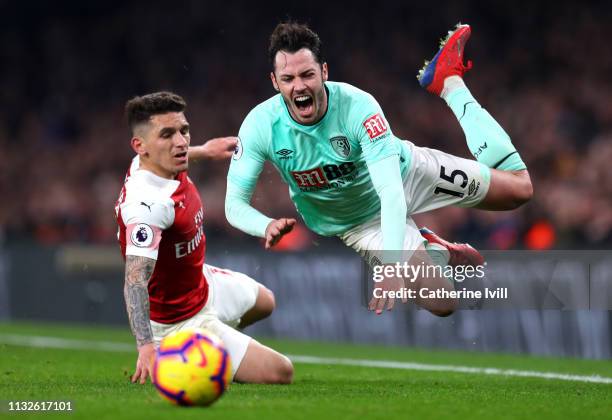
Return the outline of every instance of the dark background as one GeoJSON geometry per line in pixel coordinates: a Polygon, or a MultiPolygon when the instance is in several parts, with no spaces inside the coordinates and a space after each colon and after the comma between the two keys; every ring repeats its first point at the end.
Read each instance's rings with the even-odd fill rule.
{"type": "MultiPolygon", "coordinates": [[[[205,1],[149,2],[61,2],[0,2],[0,163],[0,231],[6,242],[114,244],[116,231],[113,207],[132,154],[122,112],[125,101],[135,95],[165,89],[173,90],[187,98],[194,145],[216,136],[236,135],[243,118],[251,108],[274,94],[268,78],[267,40],[275,24],[288,17],[307,23],[322,37],[331,80],[349,82],[373,94],[382,106],[396,135],[418,144],[469,157],[462,130],[444,102],[422,91],[414,77],[424,61],[436,53],[438,40],[458,21],[472,24],[473,35],[465,53],[475,64],[465,80],[473,93],[509,133],[530,170],[536,191],[533,201],[517,211],[496,213],[451,208],[418,217],[418,221],[453,240],[467,241],[486,249],[606,248],[612,244],[612,83],[612,53],[609,40],[612,7],[603,2],[372,2],[342,3],[313,1],[294,6],[287,2],[209,2],[205,1]]],[[[209,244],[244,241],[246,236],[227,225],[223,211],[227,163],[197,163],[190,169],[204,199],[209,244]]],[[[276,171],[268,167],[260,181],[254,205],[272,217],[296,214],[276,171]]],[[[300,230],[284,246],[303,250],[326,241],[300,230]]]]}

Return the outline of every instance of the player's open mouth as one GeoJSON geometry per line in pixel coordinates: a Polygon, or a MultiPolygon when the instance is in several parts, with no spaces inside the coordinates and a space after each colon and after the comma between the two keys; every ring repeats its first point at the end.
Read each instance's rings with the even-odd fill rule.
{"type": "Polygon", "coordinates": [[[301,95],[297,96],[293,99],[294,104],[301,115],[307,114],[311,114],[313,105],[313,100],[312,96],[308,95],[301,95]]]}
{"type": "Polygon", "coordinates": [[[182,152],[174,155],[174,158],[183,163],[187,161],[187,152],[182,152]]]}

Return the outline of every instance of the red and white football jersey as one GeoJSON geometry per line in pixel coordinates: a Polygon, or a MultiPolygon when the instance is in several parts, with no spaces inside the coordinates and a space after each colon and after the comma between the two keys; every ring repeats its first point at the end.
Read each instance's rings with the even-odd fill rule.
{"type": "Polygon", "coordinates": [[[141,256],[157,260],[154,271],[148,285],[150,304],[150,319],[156,322],[170,324],[190,318],[200,311],[206,302],[208,295],[208,284],[202,270],[205,258],[205,237],[203,229],[203,208],[199,193],[185,171],[181,173],[175,179],[171,180],[160,177],[147,170],[139,169],[139,160],[137,156],[132,162],[116,206],[117,221],[119,226],[118,237],[123,255],[141,256]]]}

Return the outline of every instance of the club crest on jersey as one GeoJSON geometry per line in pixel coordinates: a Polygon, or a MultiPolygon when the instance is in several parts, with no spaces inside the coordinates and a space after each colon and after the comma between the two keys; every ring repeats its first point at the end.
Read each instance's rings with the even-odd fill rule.
{"type": "Polygon", "coordinates": [[[144,248],[150,246],[153,242],[154,237],[154,233],[152,229],[148,224],[140,223],[133,228],[131,235],[131,241],[135,246],[144,248]]]}
{"type": "Polygon", "coordinates": [[[232,159],[235,160],[239,160],[241,157],[243,153],[243,147],[240,138],[238,136],[237,140],[237,143],[233,153],[232,159]]]}
{"type": "Polygon", "coordinates": [[[380,113],[378,113],[366,119],[363,124],[371,141],[378,138],[387,132],[388,128],[386,123],[384,119],[380,113]]]}
{"type": "Polygon", "coordinates": [[[336,136],[329,140],[332,147],[335,152],[340,156],[344,158],[349,157],[351,150],[350,144],[347,138],[343,136],[336,136]]]}

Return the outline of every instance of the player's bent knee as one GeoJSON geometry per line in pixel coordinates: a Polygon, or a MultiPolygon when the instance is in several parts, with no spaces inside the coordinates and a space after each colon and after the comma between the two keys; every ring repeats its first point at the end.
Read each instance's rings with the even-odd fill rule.
{"type": "Polygon", "coordinates": [[[268,315],[272,314],[276,307],[275,296],[273,292],[269,289],[265,288],[263,292],[265,297],[264,304],[264,308],[268,315]]]}
{"type": "Polygon", "coordinates": [[[453,299],[440,299],[434,303],[428,308],[431,313],[437,316],[442,317],[447,317],[453,314],[457,308],[458,302],[453,299]]]}
{"type": "Polygon", "coordinates": [[[245,313],[241,318],[238,328],[244,328],[271,315],[275,308],[275,300],[273,292],[261,285],[259,285],[257,294],[254,306],[245,313]]]}
{"type": "Polygon", "coordinates": [[[268,363],[268,368],[263,372],[259,382],[267,384],[278,384],[282,385],[291,384],[293,377],[293,373],[294,371],[292,363],[286,356],[275,352],[276,353],[272,356],[274,360],[268,363]]]}
{"type": "Polygon", "coordinates": [[[249,343],[246,353],[236,372],[234,379],[238,382],[249,383],[272,384],[291,384],[293,377],[293,366],[290,360],[285,356],[261,344],[253,339],[249,343]]]}
{"type": "Polygon", "coordinates": [[[533,188],[533,186],[530,179],[527,177],[520,189],[517,199],[518,205],[517,207],[522,205],[526,203],[532,199],[534,193],[533,188]]]}
{"type": "Polygon", "coordinates": [[[450,308],[431,309],[430,312],[435,315],[439,317],[447,317],[453,314],[455,310],[454,308],[450,308]]]}
{"type": "Polygon", "coordinates": [[[281,384],[291,384],[293,379],[294,370],[292,362],[287,357],[283,355],[279,355],[280,359],[275,370],[274,375],[270,383],[281,384]]]}
{"type": "Polygon", "coordinates": [[[493,170],[492,175],[490,188],[484,200],[475,207],[487,210],[493,210],[498,211],[513,210],[521,206],[530,201],[533,196],[533,186],[529,174],[527,170],[513,171],[507,171],[493,170]]]}
{"type": "Polygon", "coordinates": [[[265,287],[260,285],[256,303],[257,312],[260,314],[261,318],[265,318],[271,315],[274,310],[276,306],[274,293],[270,290],[265,287]]]}
{"type": "Polygon", "coordinates": [[[512,198],[511,209],[515,209],[521,206],[530,201],[533,196],[533,186],[527,170],[515,172],[515,180],[514,187],[512,193],[512,198]]]}

